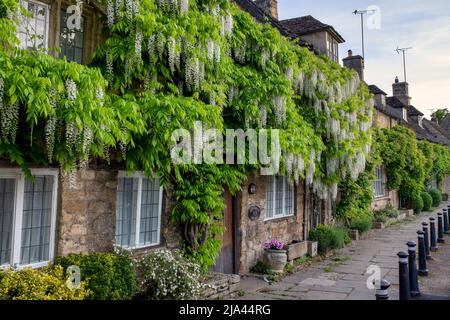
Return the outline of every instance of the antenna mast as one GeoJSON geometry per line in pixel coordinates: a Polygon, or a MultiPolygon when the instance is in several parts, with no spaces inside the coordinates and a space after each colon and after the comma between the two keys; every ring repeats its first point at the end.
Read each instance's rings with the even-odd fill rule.
{"type": "Polygon", "coordinates": [[[402,53],[403,57],[403,61],[404,75],[404,81],[407,82],[407,78],[406,63],[406,52],[411,49],[413,49],[412,47],[404,48],[397,47],[397,49],[395,50],[398,54],[402,53]]]}
{"type": "Polygon", "coordinates": [[[364,15],[368,13],[372,13],[377,11],[375,10],[356,10],[352,13],[356,15],[358,15],[358,13],[361,17],[361,25],[362,43],[362,55],[364,59],[365,57],[365,47],[364,28],[364,15]]]}

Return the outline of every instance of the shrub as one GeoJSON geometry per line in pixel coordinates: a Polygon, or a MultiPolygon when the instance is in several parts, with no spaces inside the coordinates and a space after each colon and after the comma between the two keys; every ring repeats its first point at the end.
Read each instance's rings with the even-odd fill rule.
{"type": "Polygon", "coordinates": [[[202,274],[202,270],[200,266],[192,262],[185,259],[179,251],[158,250],[151,253],[144,258],[139,265],[139,273],[142,278],[140,282],[147,298],[153,300],[179,300],[194,299],[198,298],[203,287],[200,282],[202,274]]]}
{"type": "Polygon", "coordinates": [[[430,194],[426,192],[422,192],[421,195],[421,197],[423,201],[423,211],[425,211],[427,212],[431,210],[433,204],[433,200],[431,195],[430,194]]]}
{"type": "Polygon", "coordinates": [[[374,221],[377,222],[381,223],[385,223],[387,222],[389,218],[386,210],[379,210],[374,212],[374,221]]]}
{"type": "Polygon", "coordinates": [[[0,271],[0,300],[83,300],[89,295],[89,291],[86,287],[86,283],[82,281],[79,289],[69,289],[66,283],[68,278],[61,266],[55,266],[53,267],[47,267],[39,270],[29,268],[18,271],[14,271],[10,269],[4,271],[0,271]]]}
{"type": "Polygon", "coordinates": [[[422,212],[424,205],[424,203],[422,197],[419,195],[415,195],[417,196],[413,196],[411,202],[412,209],[414,209],[415,214],[419,214],[422,212]]]}
{"type": "Polygon", "coordinates": [[[265,264],[265,263],[259,260],[250,270],[251,273],[260,274],[267,274],[271,271],[270,270],[265,264]]]}
{"type": "Polygon", "coordinates": [[[309,234],[309,241],[318,241],[318,249],[319,253],[323,254],[330,249],[338,249],[342,248],[351,241],[348,235],[347,231],[344,227],[336,225],[334,226],[319,225],[316,229],[311,230],[309,234]]]}
{"type": "Polygon", "coordinates": [[[428,192],[432,198],[432,205],[433,207],[437,207],[441,204],[442,200],[442,193],[437,189],[433,188],[428,191],[428,192]]]}
{"type": "Polygon", "coordinates": [[[88,298],[91,300],[124,300],[131,299],[136,292],[136,279],[132,261],[129,256],[125,253],[116,254],[112,253],[94,253],[90,254],[72,254],[65,257],[61,257],[56,259],[55,263],[60,265],[65,269],[73,264],[80,267],[82,280],[86,280],[91,293],[88,298]]]}
{"type": "Polygon", "coordinates": [[[368,231],[372,229],[372,217],[368,215],[364,215],[359,217],[358,217],[351,220],[350,223],[350,228],[356,230],[357,230],[361,233],[367,232],[368,231]]]}

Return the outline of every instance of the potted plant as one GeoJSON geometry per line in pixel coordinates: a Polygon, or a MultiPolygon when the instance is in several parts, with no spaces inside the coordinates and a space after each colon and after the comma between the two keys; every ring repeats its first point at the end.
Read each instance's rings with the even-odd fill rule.
{"type": "Polygon", "coordinates": [[[281,242],[277,240],[272,240],[265,243],[264,246],[265,253],[264,258],[266,266],[271,269],[275,273],[283,273],[285,267],[287,263],[287,250],[285,250],[285,245],[281,242]]]}

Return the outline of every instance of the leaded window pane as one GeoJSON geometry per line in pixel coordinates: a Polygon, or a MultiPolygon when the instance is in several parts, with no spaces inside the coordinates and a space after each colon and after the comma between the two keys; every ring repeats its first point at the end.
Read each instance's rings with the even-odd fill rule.
{"type": "Polygon", "coordinates": [[[11,264],[11,256],[13,229],[14,206],[15,202],[15,193],[16,179],[0,179],[0,265],[11,264]]]}

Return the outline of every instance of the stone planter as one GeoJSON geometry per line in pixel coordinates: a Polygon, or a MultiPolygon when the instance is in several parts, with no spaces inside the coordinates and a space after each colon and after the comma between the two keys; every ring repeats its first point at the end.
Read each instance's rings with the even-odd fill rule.
{"type": "Polygon", "coordinates": [[[349,236],[351,239],[351,240],[355,241],[359,241],[360,237],[359,230],[349,230],[349,236]]]}
{"type": "Polygon", "coordinates": [[[313,258],[317,256],[318,254],[318,242],[314,241],[309,241],[307,242],[308,246],[308,255],[313,258]]]}
{"type": "Polygon", "coordinates": [[[285,267],[287,263],[287,251],[285,250],[271,250],[265,249],[264,257],[264,261],[267,267],[271,269],[274,273],[283,273],[285,267]]]}
{"type": "Polygon", "coordinates": [[[383,229],[385,228],[385,224],[382,222],[373,222],[373,229],[374,229],[378,230],[383,229]]]}
{"type": "Polygon", "coordinates": [[[305,256],[308,252],[308,248],[307,243],[306,241],[301,241],[303,242],[294,243],[287,246],[287,249],[288,261],[293,261],[297,259],[305,256]]]}

